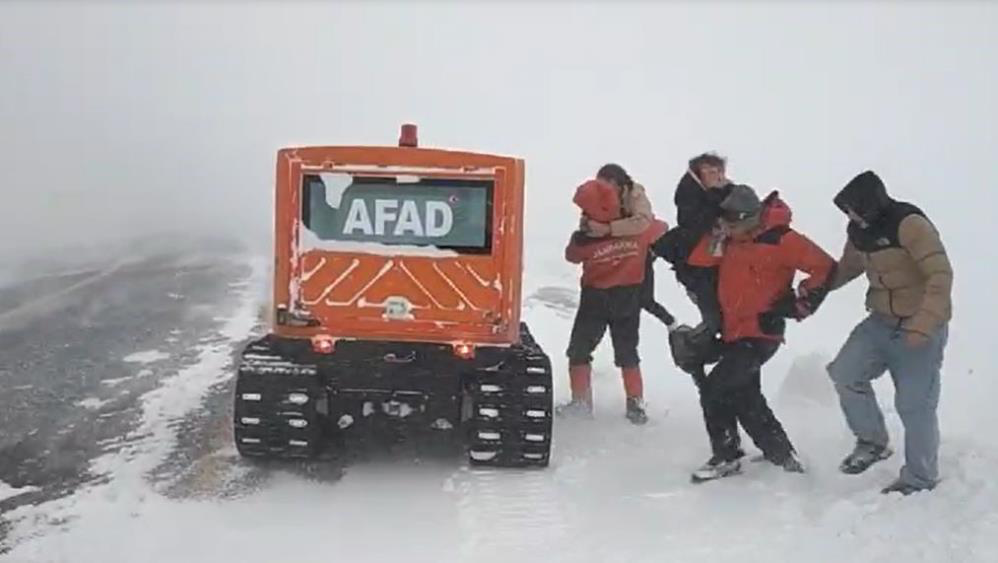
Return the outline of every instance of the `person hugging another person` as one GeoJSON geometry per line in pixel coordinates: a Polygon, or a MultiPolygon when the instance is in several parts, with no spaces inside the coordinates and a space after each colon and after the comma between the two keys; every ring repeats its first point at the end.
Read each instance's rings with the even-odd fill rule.
{"type": "MultiPolygon", "coordinates": [[[[613,162],[600,167],[596,178],[613,186],[616,190],[620,206],[620,217],[614,220],[602,221],[583,215],[579,229],[594,236],[626,237],[638,235],[645,232],[655,219],[651,203],[643,186],[633,180],[623,167],[613,162]]],[[[654,292],[654,270],[653,265],[657,255],[649,251],[646,258],[644,278],[642,288],[642,309],[654,316],[671,330],[677,326],[675,317],[660,303],[656,300],[654,292]]]]}
{"type": "Polygon", "coordinates": [[[640,317],[647,295],[644,285],[650,244],[666,231],[666,224],[649,216],[650,205],[635,202],[644,198],[643,189],[637,196],[633,185],[626,191],[600,176],[578,186],[573,200],[583,213],[582,228],[573,233],[565,251],[566,261],[582,265],[581,295],[567,350],[572,401],[558,408],[559,414],[580,414],[591,417],[593,410],[593,398],[591,386],[592,354],[609,328],[614,354],[614,364],[620,368],[626,396],[624,416],[634,424],[644,424],[647,420],[643,396],[643,383],[638,352],[640,317]],[[627,206],[633,211],[630,217],[625,216],[627,206]],[[635,204],[643,210],[634,214],[635,204]]]}

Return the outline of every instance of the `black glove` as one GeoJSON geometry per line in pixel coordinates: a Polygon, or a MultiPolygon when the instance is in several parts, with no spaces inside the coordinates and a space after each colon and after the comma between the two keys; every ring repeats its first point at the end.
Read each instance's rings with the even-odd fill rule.
{"type": "Polygon", "coordinates": [[[768,311],[758,315],[759,329],[765,334],[772,336],[783,336],[785,332],[787,316],[782,313],[774,311],[768,311]]]}
{"type": "Polygon", "coordinates": [[[825,286],[820,286],[809,290],[802,283],[797,291],[799,296],[796,300],[795,307],[797,315],[794,317],[800,320],[809,316],[817,311],[827,295],[828,291],[825,286]]]}
{"type": "Polygon", "coordinates": [[[819,294],[807,294],[799,297],[789,290],[772,305],[769,310],[759,315],[761,328],[767,333],[775,334],[772,329],[785,325],[784,319],[790,319],[801,320],[810,315],[820,302],[819,294]],[[768,326],[772,330],[766,330],[768,326]]]}

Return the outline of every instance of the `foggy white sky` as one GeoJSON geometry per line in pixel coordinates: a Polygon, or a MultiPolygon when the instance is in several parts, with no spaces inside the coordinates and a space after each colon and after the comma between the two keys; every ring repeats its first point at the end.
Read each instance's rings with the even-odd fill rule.
{"type": "MultiPolygon", "coordinates": [[[[171,228],[225,232],[269,240],[275,150],[293,144],[396,143],[400,122],[418,122],[422,144],[483,150],[525,156],[528,170],[528,264],[557,263],[577,213],[569,200],[574,187],[605,161],[619,161],[649,187],[657,212],[673,221],[672,191],[688,157],[708,148],[730,156],[730,175],[761,190],[780,187],[795,212],[795,224],[836,255],[842,243],[844,221],[829,201],[836,190],[854,174],[870,166],[882,175],[894,195],[921,204],[940,227],[953,255],[958,286],[993,286],[993,252],[972,231],[983,226],[993,233],[995,200],[992,160],[998,153],[998,7],[992,3],[745,3],[531,4],[385,3],[213,5],[155,3],[149,6],[44,2],[37,5],[0,4],[0,255],[171,228]]],[[[993,310],[995,297],[983,296],[993,310]]]]}
{"type": "Polygon", "coordinates": [[[840,222],[828,200],[836,188],[864,166],[878,169],[898,195],[916,198],[951,232],[981,216],[980,205],[968,206],[952,226],[940,208],[993,200],[989,159],[996,154],[998,11],[993,4],[902,3],[832,5],[776,3],[686,5],[677,3],[508,5],[443,3],[250,4],[128,6],[122,3],[84,5],[44,2],[37,6],[3,4],[0,10],[0,189],[4,195],[1,249],[107,235],[127,236],[139,230],[179,223],[247,231],[268,220],[275,149],[288,143],[394,143],[401,120],[420,123],[422,143],[511,153],[528,158],[530,207],[546,219],[530,223],[535,236],[550,235],[560,245],[564,229],[573,222],[568,195],[575,184],[604,161],[619,160],[652,189],[658,209],[671,220],[671,190],[686,158],[705,148],[729,154],[734,177],[760,187],[781,186],[806,225],[834,239],[840,222]],[[561,223],[541,201],[567,208],[561,223]]]}

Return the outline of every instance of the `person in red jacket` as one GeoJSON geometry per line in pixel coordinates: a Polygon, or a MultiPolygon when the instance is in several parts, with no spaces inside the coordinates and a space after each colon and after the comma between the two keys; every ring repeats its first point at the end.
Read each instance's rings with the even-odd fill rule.
{"type": "MultiPolygon", "coordinates": [[[[642,185],[636,182],[620,164],[609,163],[602,166],[597,172],[596,179],[601,180],[615,187],[620,201],[621,217],[608,222],[601,222],[583,215],[580,225],[580,230],[598,236],[632,236],[644,232],[655,218],[650,202],[642,185]]],[[[643,290],[643,309],[659,320],[671,330],[676,326],[676,318],[655,297],[654,262],[657,256],[655,252],[649,252],[646,262],[643,290]]]]}
{"type": "MultiPolygon", "coordinates": [[[[652,219],[649,226],[637,234],[628,236],[598,236],[581,230],[574,232],[565,251],[566,260],[574,264],[582,264],[581,295],[567,351],[573,400],[559,411],[592,414],[591,369],[592,354],[608,328],[613,345],[615,364],[621,369],[626,397],[626,417],[634,424],[644,424],[647,420],[643,399],[643,384],[637,351],[639,326],[644,294],[642,288],[650,244],[665,232],[666,224],[652,219]]],[[[622,216],[617,189],[606,181],[595,179],[586,182],[577,189],[574,201],[588,218],[605,223],[613,222],[622,216]]]]}
{"type": "Polygon", "coordinates": [[[745,453],[739,448],[738,423],[742,425],[767,460],[792,472],[803,472],[803,467],[789,438],[761,392],[761,368],[777,351],[783,341],[787,317],[801,320],[814,312],[823,300],[835,266],[835,260],[816,244],[790,227],[791,211],[775,191],[762,202],[750,187],[736,184],[721,204],[721,222],[727,233],[721,252],[712,251],[708,240],[701,241],[689,256],[692,264],[702,266],[718,265],[718,297],[722,316],[721,339],[717,349],[707,352],[718,360],[701,387],[701,402],[713,456],[692,475],[695,482],[731,475],[740,470],[740,459],[745,453]],[[792,285],[797,271],[808,273],[795,294],[792,285]]]}

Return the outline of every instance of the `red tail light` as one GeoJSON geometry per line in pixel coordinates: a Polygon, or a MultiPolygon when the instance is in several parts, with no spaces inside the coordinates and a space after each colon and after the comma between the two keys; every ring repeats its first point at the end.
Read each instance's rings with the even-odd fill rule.
{"type": "Polygon", "coordinates": [[[473,345],[465,343],[454,344],[453,350],[455,355],[456,356],[463,359],[469,359],[475,357],[475,349],[473,345]]]}
{"type": "Polygon", "coordinates": [[[335,348],[335,341],[331,336],[325,335],[316,335],[311,338],[312,349],[317,353],[322,354],[332,354],[335,348]]]}

